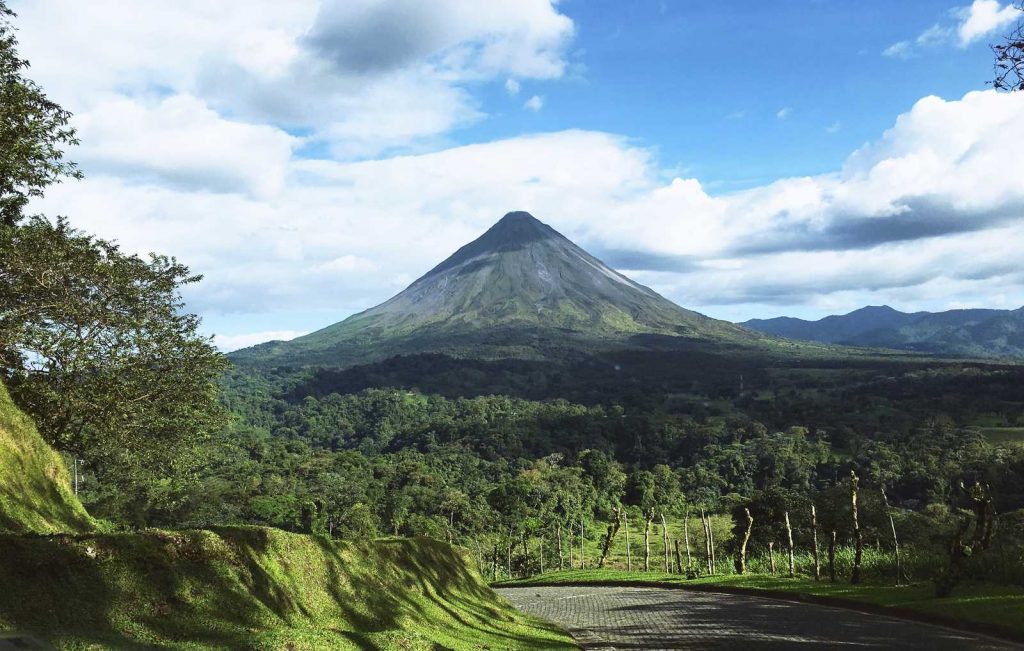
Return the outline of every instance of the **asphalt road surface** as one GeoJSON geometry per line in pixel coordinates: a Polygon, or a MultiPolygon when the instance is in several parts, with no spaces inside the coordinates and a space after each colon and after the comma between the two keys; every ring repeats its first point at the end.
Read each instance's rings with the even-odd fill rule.
{"type": "Polygon", "coordinates": [[[776,600],[751,596],[656,588],[584,587],[499,588],[499,593],[521,610],[558,624],[569,630],[584,649],[751,649],[757,651],[769,649],[858,649],[985,650],[1024,649],[1024,645],[1019,645],[971,633],[838,608],[776,600]]]}

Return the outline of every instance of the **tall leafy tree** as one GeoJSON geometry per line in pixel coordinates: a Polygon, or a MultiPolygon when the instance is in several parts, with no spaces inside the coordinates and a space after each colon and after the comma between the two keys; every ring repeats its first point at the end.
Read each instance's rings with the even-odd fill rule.
{"type": "Polygon", "coordinates": [[[199,318],[185,312],[179,289],[201,278],[173,259],[154,255],[148,260],[122,252],[117,245],[76,231],[61,218],[54,223],[34,216],[18,227],[0,227],[0,352],[0,371],[9,383],[16,401],[34,417],[43,433],[59,448],[110,466],[143,465],[184,452],[221,424],[216,382],[226,363],[207,338],[198,333],[199,318]]]}
{"type": "Polygon", "coordinates": [[[75,130],[69,124],[71,115],[45,95],[36,83],[23,76],[29,62],[19,57],[14,29],[9,20],[15,15],[7,6],[4,0],[0,0],[0,224],[13,225],[21,219],[23,209],[31,197],[41,196],[45,187],[66,177],[80,178],[80,172],[75,164],[64,158],[64,148],[78,144],[75,130]]]}
{"type": "MultiPolygon", "coordinates": [[[[124,253],[116,244],[74,230],[63,217],[53,220],[23,214],[27,202],[61,179],[80,176],[78,168],[64,157],[64,148],[78,143],[68,112],[52,101],[24,74],[29,64],[19,56],[9,8],[0,0],[0,377],[9,384],[13,397],[37,422],[42,433],[59,448],[86,459],[95,475],[113,478],[117,486],[138,488],[133,494],[154,496],[161,491],[148,490],[173,473],[181,474],[198,444],[223,424],[216,383],[227,362],[198,331],[199,318],[185,311],[180,289],[201,279],[171,257],[153,255],[146,259],[124,253]]],[[[146,510],[150,497],[142,497],[140,510],[146,510]]]]}

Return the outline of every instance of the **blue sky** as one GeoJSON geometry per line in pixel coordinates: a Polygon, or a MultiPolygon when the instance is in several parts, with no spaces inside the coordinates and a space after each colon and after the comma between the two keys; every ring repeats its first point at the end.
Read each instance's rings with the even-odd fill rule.
{"type": "Polygon", "coordinates": [[[385,300],[510,210],[527,209],[624,272],[687,307],[730,320],[786,314],[811,318],[883,302],[908,310],[979,306],[1014,308],[1024,304],[1024,271],[1018,261],[1024,241],[1024,191],[1012,170],[1024,168],[1024,97],[985,90],[992,66],[988,45],[1021,17],[1005,0],[892,0],[664,1],[435,0],[138,1],[129,13],[118,0],[14,0],[22,49],[48,94],[74,112],[83,143],[75,153],[88,178],[55,188],[38,206],[136,251],[171,253],[207,277],[186,296],[225,349],[308,332],[385,300]]]}

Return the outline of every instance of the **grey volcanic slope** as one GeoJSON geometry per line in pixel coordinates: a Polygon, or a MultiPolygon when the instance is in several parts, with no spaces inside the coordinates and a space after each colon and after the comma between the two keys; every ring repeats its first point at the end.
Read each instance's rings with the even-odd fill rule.
{"type": "Polygon", "coordinates": [[[1024,357],[1024,308],[1013,311],[990,309],[965,309],[934,313],[928,312],[904,313],[887,306],[869,306],[844,315],[829,316],[817,321],[808,321],[787,317],[748,321],[739,325],[772,335],[801,340],[850,346],[879,347],[917,351],[947,356],[972,357],[1024,357]]]}
{"type": "Polygon", "coordinates": [[[524,212],[508,213],[479,238],[466,245],[388,301],[331,326],[288,342],[272,342],[232,354],[234,361],[342,366],[375,361],[397,354],[441,352],[456,356],[541,358],[555,350],[596,350],[625,345],[643,335],[661,335],[738,344],[759,344],[769,338],[723,321],[715,320],[683,308],[613,270],[550,227],[524,212]]]}

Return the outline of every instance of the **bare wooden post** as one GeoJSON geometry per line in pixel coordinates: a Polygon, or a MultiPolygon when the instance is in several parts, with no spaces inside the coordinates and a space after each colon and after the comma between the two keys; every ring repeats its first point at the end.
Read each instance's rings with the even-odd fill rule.
{"type": "Polygon", "coordinates": [[[661,522],[663,533],[664,566],[664,572],[669,573],[671,568],[670,565],[670,556],[669,539],[666,520],[663,512],[661,515],[661,522]]]}
{"type": "Polygon", "coordinates": [[[768,544],[769,548],[769,557],[770,571],[772,575],[776,575],[776,567],[774,553],[774,541],[770,541],[768,544]]]}
{"type": "Polygon", "coordinates": [[[692,558],[691,554],[690,541],[688,533],[688,528],[689,512],[687,508],[684,520],[684,537],[687,562],[687,574],[692,570],[692,558]]]}
{"type": "Polygon", "coordinates": [[[564,569],[564,561],[562,544],[561,525],[560,523],[557,524],[556,533],[557,549],[559,561],[559,569],[560,571],[564,569]]]}
{"type": "Polygon", "coordinates": [[[492,561],[491,570],[491,581],[497,581],[497,577],[498,557],[499,551],[498,546],[496,543],[493,547],[492,561]]]}
{"type": "Polygon", "coordinates": [[[832,529],[831,534],[828,555],[830,581],[834,583],[836,580],[836,574],[835,557],[837,538],[837,532],[832,529]]]}
{"type": "Polygon", "coordinates": [[[626,549],[627,571],[632,572],[631,545],[629,534],[628,517],[628,512],[624,508],[623,515],[624,530],[626,549]]]}
{"type": "Polygon", "coordinates": [[[676,568],[676,573],[683,574],[682,561],[678,537],[674,541],[675,554],[676,568]]]}
{"type": "Polygon", "coordinates": [[[541,533],[539,540],[539,564],[540,574],[544,574],[544,537],[541,533]]]}
{"type": "Polygon", "coordinates": [[[746,561],[747,547],[752,534],[752,529],[754,521],[750,512],[749,508],[745,507],[744,510],[747,520],[747,525],[741,545],[739,549],[738,562],[736,568],[738,574],[744,574],[746,570],[746,561]]]}
{"type": "Polygon", "coordinates": [[[863,539],[859,524],[858,511],[858,501],[859,479],[855,472],[851,470],[851,489],[852,521],[855,545],[855,549],[854,562],[851,575],[851,584],[859,584],[861,580],[861,566],[863,550],[863,539]]]}
{"type": "Polygon", "coordinates": [[[717,563],[715,546],[711,514],[708,514],[707,518],[711,566],[711,574],[715,574],[717,571],[717,563]]]}
{"type": "Polygon", "coordinates": [[[645,520],[644,537],[644,572],[650,572],[650,530],[653,517],[653,513],[645,513],[644,516],[645,520]]]}
{"type": "Polygon", "coordinates": [[[884,484],[881,491],[885,508],[890,521],[894,544],[894,549],[896,568],[896,587],[901,586],[901,569],[899,545],[892,512],[886,494],[884,484]]]}
{"type": "Polygon", "coordinates": [[[813,551],[814,575],[815,581],[820,580],[820,566],[819,549],[817,527],[816,508],[813,503],[811,506],[812,525],[813,539],[813,551]]]}
{"type": "Polygon", "coordinates": [[[573,528],[570,520],[567,527],[567,537],[568,559],[568,565],[570,570],[574,569],[573,552],[574,548],[573,539],[573,528]]]}
{"type": "Polygon", "coordinates": [[[584,546],[585,540],[584,521],[581,517],[580,524],[580,569],[585,569],[585,551],[584,546]]]}
{"type": "Polygon", "coordinates": [[[788,511],[784,512],[788,541],[788,551],[789,571],[789,575],[791,578],[795,577],[795,569],[794,546],[793,536],[788,511]]]}

